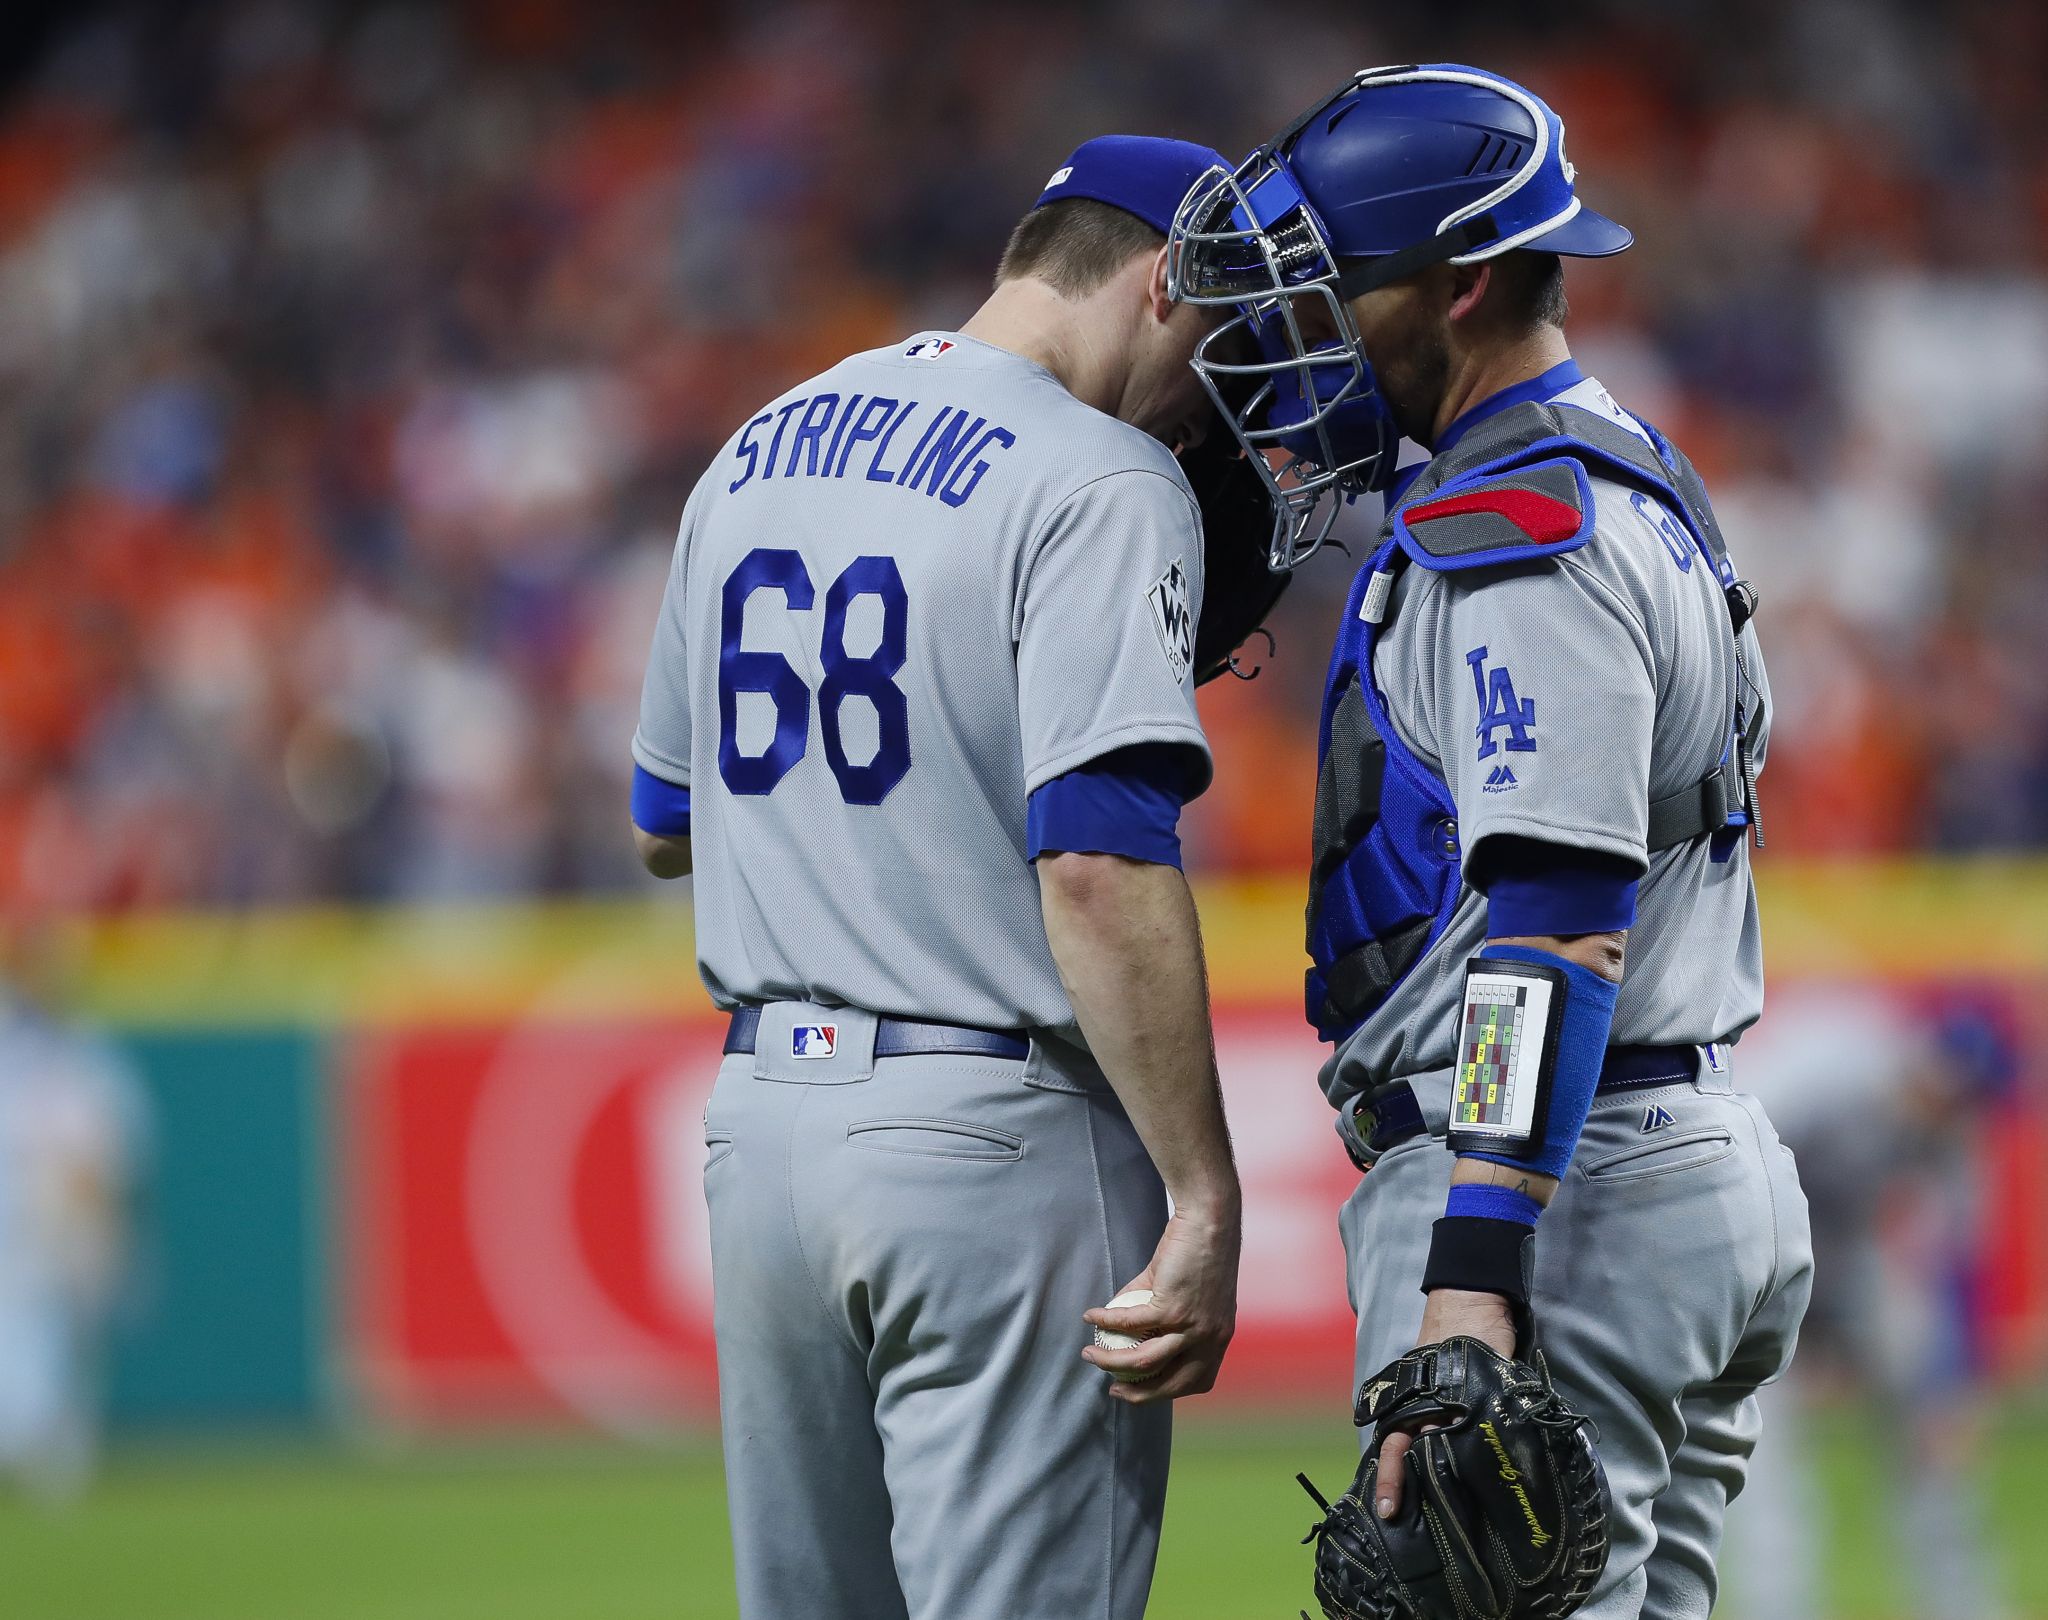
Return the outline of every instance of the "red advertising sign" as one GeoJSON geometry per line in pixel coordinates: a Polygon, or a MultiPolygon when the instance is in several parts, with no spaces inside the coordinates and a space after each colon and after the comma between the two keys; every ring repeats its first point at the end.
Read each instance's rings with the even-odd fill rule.
{"type": "MultiPolygon", "coordinates": [[[[710,1272],[702,1183],[702,1112],[716,1069],[722,1023],[699,1019],[666,1022],[530,1022],[498,1027],[406,1031],[358,1037],[343,1075],[342,1211],[349,1341],[370,1415],[406,1424],[564,1416],[627,1432],[705,1421],[716,1410],[710,1272]]],[[[1335,1212],[1355,1178],[1330,1128],[1330,1112],[1313,1083],[1321,1052],[1292,1009],[1219,1013],[1219,1053],[1246,1191],[1247,1224],[1240,1325],[1221,1390],[1242,1399],[1313,1399],[1341,1411],[1349,1384],[1351,1331],[1335,1212]]]]}

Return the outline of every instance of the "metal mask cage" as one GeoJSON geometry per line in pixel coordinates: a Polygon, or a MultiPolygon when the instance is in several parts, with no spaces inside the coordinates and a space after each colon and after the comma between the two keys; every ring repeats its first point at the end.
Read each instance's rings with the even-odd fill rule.
{"type": "Polygon", "coordinates": [[[1580,210],[1575,197],[1550,217],[1503,231],[1502,213],[1547,163],[1552,138],[1548,110],[1519,85],[1453,66],[1403,65],[1364,70],[1347,80],[1234,169],[1212,168],[1185,195],[1169,231],[1168,292],[1177,302],[1235,306],[1238,313],[1197,347],[1194,365],[1206,389],[1268,484],[1276,506],[1269,565],[1278,571],[1297,567],[1327,539],[1343,501],[1389,482],[1400,438],[1376,389],[1347,301],[1437,262],[1469,263],[1497,256],[1565,223],[1580,210]],[[1395,251],[1339,265],[1321,220],[1301,192],[1285,157],[1301,134],[1340,101],[1360,88],[1419,82],[1458,84],[1488,89],[1521,106],[1533,122],[1535,137],[1527,160],[1496,189],[1445,216],[1433,235],[1395,251]],[[1335,340],[1314,349],[1305,342],[1294,303],[1305,296],[1324,299],[1335,340]],[[1290,384],[1303,409],[1296,420],[1261,427],[1290,384]],[[1225,356],[1249,338],[1267,357],[1257,362],[1225,356]]]}
{"type": "Polygon", "coordinates": [[[1299,194],[1278,155],[1266,148],[1234,170],[1210,169],[1185,196],[1169,233],[1168,292],[1178,302],[1235,308],[1235,314],[1200,340],[1192,363],[1206,390],[1267,485],[1276,509],[1268,566],[1281,572],[1299,566],[1327,540],[1346,497],[1380,486],[1399,439],[1372,397],[1375,385],[1339,284],[1340,268],[1318,218],[1299,194]],[[1332,340],[1312,345],[1305,336],[1297,302],[1314,299],[1332,340]],[[1332,430],[1348,407],[1347,440],[1355,438],[1370,410],[1371,444],[1338,444],[1332,430]],[[1301,413],[1277,425],[1269,420],[1288,383],[1301,413]],[[1253,199],[1261,194],[1284,208],[1262,227],[1253,199]]]}

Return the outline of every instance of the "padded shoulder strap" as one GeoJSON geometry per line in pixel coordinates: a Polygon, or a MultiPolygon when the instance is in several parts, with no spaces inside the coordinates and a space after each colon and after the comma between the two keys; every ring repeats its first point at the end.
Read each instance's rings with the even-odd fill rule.
{"type": "Polygon", "coordinates": [[[1683,454],[1651,426],[1643,425],[1649,441],[1598,413],[1574,406],[1526,401],[1480,423],[1451,450],[1431,463],[1388,525],[1410,559],[1436,571],[1528,560],[1576,548],[1590,538],[1594,518],[1589,473],[1644,491],[1673,510],[1694,536],[1726,589],[1736,583],[1726,544],[1700,478],[1683,454]],[[1444,519],[1474,517],[1467,498],[1497,489],[1515,490],[1519,484],[1527,493],[1492,500],[1488,516],[1447,526],[1444,519]],[[1577,505],[1583,522],[1575,535],[1564,534],[1561,508],[1534,504],[1533,494],[1545,494],[1577,505]],[[1579,494],[1574,501],[1564,490],[1565,467],[1579,494]]]}
{"type": "Polygon", "coordinates": [[[1523,402],[1480,422],[1431,467],[1448,482],[1524,457],[1589,450],[1595,460],[1611,464],[1607,469],[1626,478],[1627,468],[1648,476],[1657,484],[1671,481],[1658,452],[1645,440],[1606,417],[1580,407],[1543,402],[1523,402]]]}
{"type": "Polygon", "coordinates": [[[1440,483],[1426,497],[1405,504],[1393,514],[1392,533],[1406,555],[1421,567],[1440,572],[1535,560],[1579,548],[1590,539],[1594,525],[1593,493],[1583,465],[1568,456],[1551,456],[1440,483]]]}

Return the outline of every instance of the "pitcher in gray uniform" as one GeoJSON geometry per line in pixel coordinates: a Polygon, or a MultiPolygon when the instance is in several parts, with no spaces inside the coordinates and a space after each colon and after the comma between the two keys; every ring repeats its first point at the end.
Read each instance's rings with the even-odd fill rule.
{"type": "Polygon", "coordinates": [[[1178,141],[1104,136],[1072,154],[1011,238],[990,300],[959,332],[930,332],[851,358],[769,404],[736,432],[689,499],[651,653],[636,739],[633,818],[651,871],[694,875],[699,970],[732,1026],[705,1122],[723,1435],[741,1611],[752,1620],[1136,1619],[1145,1607],[1163,1511],[1171,1399],[1211,1387],[1234,1321],[1240,1202],[1216,1082],[1197,921],[1179,866],[1177,814],[1211,774],[1191,688],[1204,559],[1197,510],[1174,454],[1213,414],[1188,359],[1212,317],[1165,298],[1164,233],[1176,202],[1216,154],[1178,141]],[[1143,1342],[1098,1350],[1091,1323],[1143,1342]],[[1105,1312],[1112,1295],[1143,1289],[1150,1305],[1105,1312]]]}
{"type": "MultiPolygon", "coordinates": [[[[1630,245],[1630,233],[1580,203],[1558,116],[1520,85],[1455,63],[1362,72],[1241,165],[1190,192],[1169,246],[1175,296],[1238,311],[1197,356],[1219,383],[1260,385],[1235,419],[1283,502],[1272,562],[1290,568],[1316,549],[1346,497],[1385,491],[1387,519],[1346,603],[1326,690],[1309,909],[1307,1016],[1335,1049],[1320,1078],[1362,1179],[1342,1211],[1362,1380],[1412,1346],[1471,1333],[1506,1355],[1540,1344],[1569,1404],[1594,1418],[1614,1502],[1611,1556],[1583,1614],[1700,1618],[1712,1605],[1721,1517],[1757,1437],[1755,1389],[1785,1366],[1807,1298],[1811,1266],[1804,1203],[1791,1160],[1756,1102],[1733,1089],[1728,1048],[1762,1010],[1761,942],[1749,862],[1770,704],[1752,613],[1700,481],[1681,453],[1578,370],[1565,345],[1561,255],[1606,256],[1630,245]],[[1263,357],[1247,368],[1207,346],[1250,339],[1263,357]],[[1432,453],[1397,476],[1394,449],[1404,435],[1432,453]]],[[[1384,1518],[1403,1512],[1403,1434],[1385,1439],[1373,1508],[1384,1518]]]]}

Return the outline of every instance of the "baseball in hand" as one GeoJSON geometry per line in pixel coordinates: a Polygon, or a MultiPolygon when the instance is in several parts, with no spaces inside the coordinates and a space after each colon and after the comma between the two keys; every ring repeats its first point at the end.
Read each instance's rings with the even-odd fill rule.
{"type": "MultiPolygon", "coordinates": [[[[1134,1349],[1143,1342],[1141,1338],[1098,1326],[1094,1334],[1094,1343],[1099,1349],[1120,1351],[1134,1349]]],[[[1133,1308],[1150,1304],[1155,1296],[1150,1289],[1134,1289],[1118,1295],[1107,1303],[1110,1309],[1133,1308]]],[[[1112,1370],[1112,1377],[1124,1382],[1142,1382],[1156,1376],[1156,1372],[1129,1372],[1112,1370]]]]}

